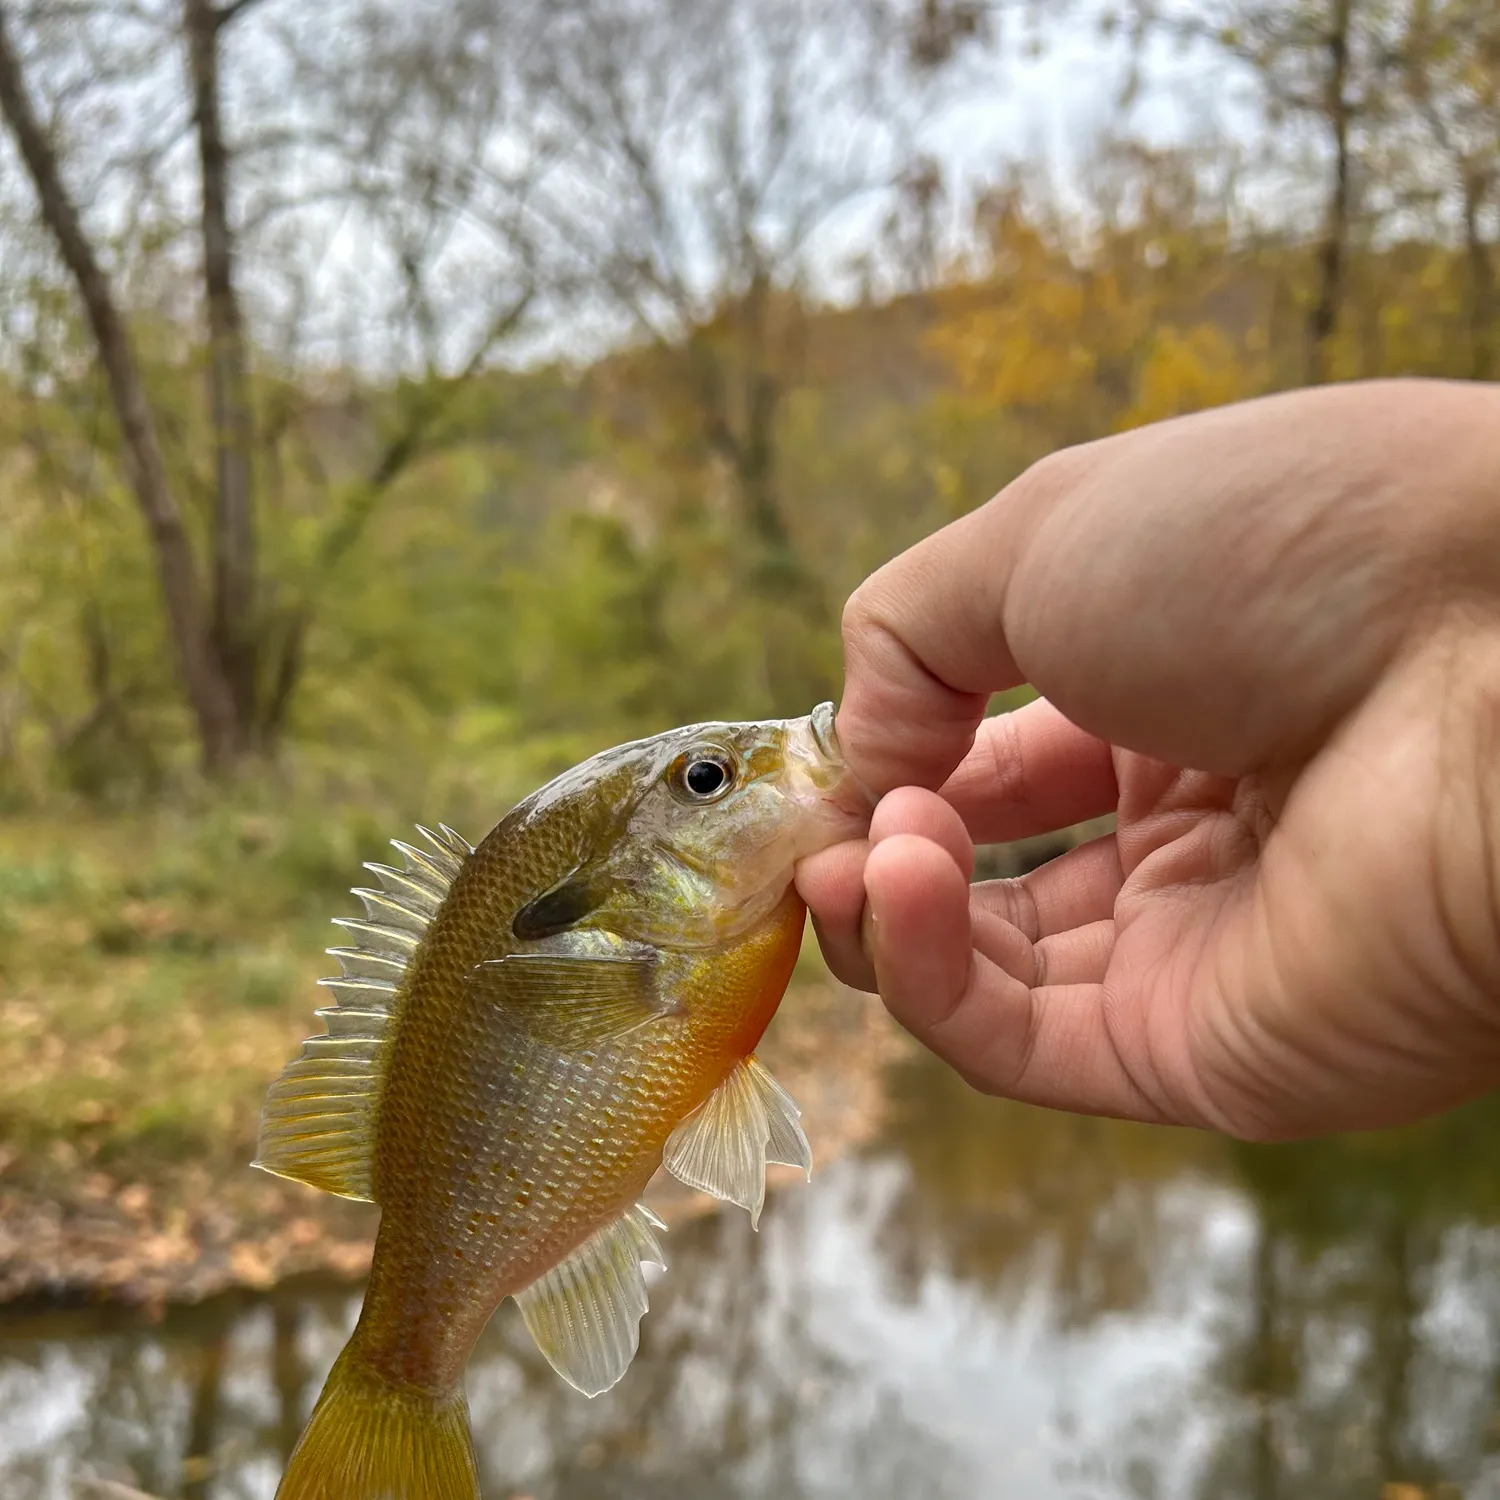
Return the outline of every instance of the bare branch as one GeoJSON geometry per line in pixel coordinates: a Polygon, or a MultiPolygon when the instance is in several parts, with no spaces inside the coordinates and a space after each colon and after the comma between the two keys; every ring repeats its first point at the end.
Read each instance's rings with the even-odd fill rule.
{"type": "MultiPolygon", "coordinates": [[[[316,575],[320,583],[359,541],[386,493],[422,452],[426,437],[462,389],[478,374],[496,346],[517,329],[531,305],[534,293],[529,289],[495,317],[473,349],[464,367],[454,376],[438,382],[429,380],[420,399],[413,402],[399,428],[391,434],[362,480],[349,492],[341,511],[325,535],[318,552],[316,575]]],[[[309,598],[286,615],[260,728],[270,738],[281,730],[301,668],[308,633],[314,623],[315,605],[309,598]]]]}
{"type": "Polygon", "coordinates": [[[214,11],[212,19],[215,29],[222,29],[259,4],[262,0],[227,0],[227,3],[221,5],[214,11]]]}
{"type": "Polygon", "coordinates": [[[119,1482],[85,1474],[76,1475],[74,1482],[76,1487],[86,1493],[99,1497],[99,1500],[157,1500],[154,1496],[128,1485],[119,1482]]]}

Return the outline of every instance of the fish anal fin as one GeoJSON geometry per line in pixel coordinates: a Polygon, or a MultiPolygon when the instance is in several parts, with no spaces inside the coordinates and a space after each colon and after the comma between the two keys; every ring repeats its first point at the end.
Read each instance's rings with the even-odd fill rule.
{"type": "Polygon", "coordinates": [[[503,1010],[538,1039],[566,1050],[603,1044],[675,1011],[657,996],[654,959],[644,955],[587,957],[561,954],[522,953],[480,963],[469,976],[470,992],[503,1010]]]}
{"type": "Polygon", "coordinates": [[[812,1154],[800,1124],[800,1111],[785,1090],[753,1056],[740,1061],[703,1104],[678,1125],[666,1143],[662,1164],[683,1183],[747,1209],[756,1229],[764,1202],[766,1165],[769,1161],[800,1167],[810,1179],[812,1154]]]}
{"type": "Polygon", "coordinates": [[[593,1397],[611,1388],[624,1376],[638,1349],[640,1320],[649,1306],[642,1265],[649,1262],[665,1268],[665,1261],[654,1231],[666,1227],[642,1204],[636,1204],[619,1219],[596,1232],[548,1273],[514,1296],[526,1326],[543,1355],[562,1378],[584,1394],[593,1397]]]}

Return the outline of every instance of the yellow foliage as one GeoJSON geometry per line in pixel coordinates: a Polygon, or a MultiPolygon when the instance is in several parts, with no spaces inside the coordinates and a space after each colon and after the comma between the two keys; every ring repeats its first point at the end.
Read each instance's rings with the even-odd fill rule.
{"type": "Polygon", "coordinates": [[[1243,350],[1237,349],[1223,330],[1205,322],[1184,330],[1165,326],[1153,339],[1137,376],[1135,401],[1116,419],[1115,430],[1122,430],[1245,398],[1256,393],[1258,370],[1243,350]]]}

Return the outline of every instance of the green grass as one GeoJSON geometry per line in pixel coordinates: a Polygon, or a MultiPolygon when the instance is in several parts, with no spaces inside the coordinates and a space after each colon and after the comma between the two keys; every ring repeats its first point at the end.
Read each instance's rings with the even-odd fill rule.
{"type": "Polygon", "coordinates": [[[29,1166],[95,1161],[149,1174],[166,1172],[186,1158],[249,1159],[263,1090],[304,1035],[316,1029],[314,980],[334,967],[322,950],[337,938],[329,918],[358,911],[346,889],[359,881],[361,860],[379,857],[383,840],[364,811],[272,812],[221,807],[200,814],[180,809],[107,817],[74,812],[63,822],[37,817],[0,823],[0,1139],[29,1166]]]}
{"type": "MultiPolygon", "coordinates": [[[[270,807],[263,794],[198,810],[182,807],[109,815],[72,808],[65,817],[31,816],[0,821],[0,1162],[10,1175],[64,1190],[66,1175],[91,1166],[118,1176],[166,1182],[188,1162],[230,1179],[251,1159],[264,1091],[305,1037],[321,1028],[313,1010],[326,999],[314,982],[337,967],[323,950],[340,940],[330,918],[360,913],[349,887],[369,879],[360,862],[389,856],[388,838],[410,835],[410,819],[337,805],[270,807]]],[[[805,943],[794,983],[827,979],[816,945],[805,943]]],[[[473,838],[484,832],[505,804],[460,824],[473,838]]]]}

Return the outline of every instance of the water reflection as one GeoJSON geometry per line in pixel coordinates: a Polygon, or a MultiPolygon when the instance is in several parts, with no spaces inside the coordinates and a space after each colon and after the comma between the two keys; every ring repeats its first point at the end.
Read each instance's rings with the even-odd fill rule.
{"type": "MultiPolygon", "coordinates": [[[[672,1270],[654,1286],[639,1362],[614,1392],[588,1403],[554,1379],[507,1308],[488,1332],[470,1370],[470,1391],[486,1496],[554,1500],[715,1500],[771,1494],[820,1500],[1018,1496],[1030,1500],[1348,1500],[1381,1494],[1500,1499],[1500,1187],[1484,1148],[1500,1124],[1500,1101],[1487,1101],[1421,1130],[1292,1148],[1242,1149],[1200,1135],[1081,1120],[982,1100],[935,1063],[916,1058],[891,1073],[889,1127],[871,1149],[774,1198],[757,1238],[738,1211],[681,1226],[667,1238],[672,1270]]],[[[64,1500],[84,1472],[124,1480],[168,1500],[266,1500],[358,1302],[348,1290],[304,1285],[171,1313],[158,1324],[103,1311],[13,1316],[0,1323],[0,1494],[8,1500],[64,1500]]]]}

